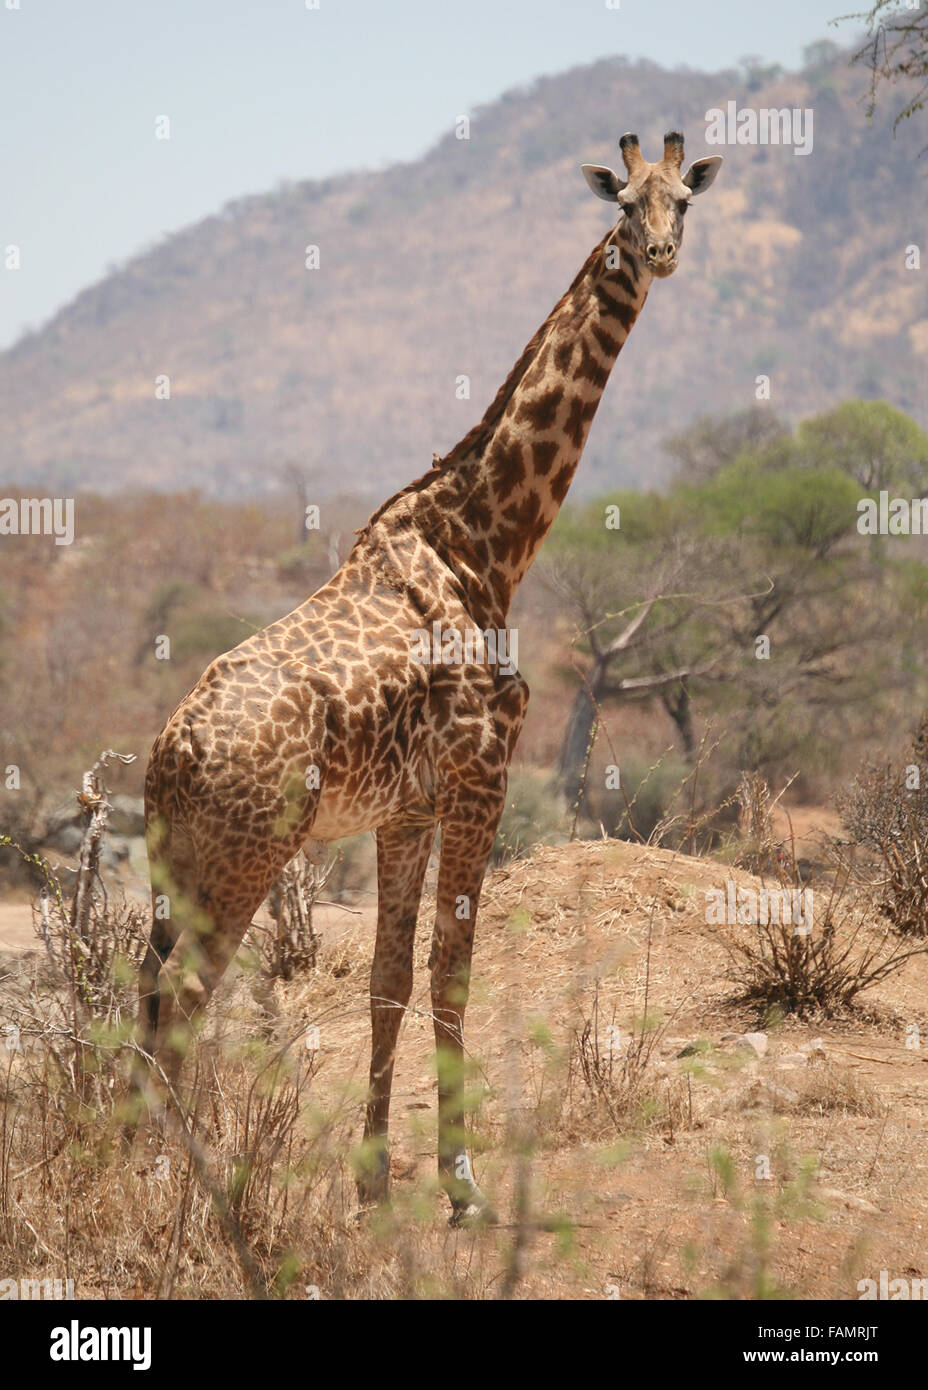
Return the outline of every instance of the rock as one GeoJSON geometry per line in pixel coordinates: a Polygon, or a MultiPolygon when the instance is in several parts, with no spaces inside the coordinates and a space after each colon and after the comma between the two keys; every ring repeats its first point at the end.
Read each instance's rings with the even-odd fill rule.
{"type": "Polygon", "coordinates": [[[101,862],[105,867],[113,868],[129,860],[129,842],[122,836],[108,835],[104,841],[101,853],[101,862]]]}
{"type": "Polygon", "coordinates": [[[127,838],[145,835],[144,798],[119,794],[109,797],[111,808],[108,820],[108,833],[127,838]]]}
{"type": "MultiPolygon", "coordinates": [[[[106,843],[116,843],[108,861],[105,849],[103,856],[104,862],[121,862],[128,857],[128,848],[124,847],[126,840],[144,835],[144,798],[118,794],[110,798],[111,810],[108,817],[106,843]]],[[[84,811],[75,799],[52,812],[47,820],[44,843],[48,846],[68,855],[77,854],[86,826],[84,811]]]]}
{"type": "Polygon", "coordinates": [[[789,1088],[777,1085],[769,1080],[757,1078],[750,1085],[730,1100],[727,1108],[740,1110],[769,1107],[775,1111],[790,1110],[799,1100],[798,1093],[789,1088]]]}
{"type": "Polygon", "coordinates": [[[822,1199],[842,1205],[848,1209],[855,1210],[874,1215],[880,1215],[880,1209],[867,1199],[832,1188],[819,1188],[818,1194],[822,1199]]]}
{"type": "Polygon", "coordinates": [[[76,801],[72,802],[58,808],[48,816],[43,841],[44,845],[58,850],[66,854],[75,854],[81,842],[83,831],[83,813],[76,801]]]}
{"type": "Polygon", "coordinates": [[[149,866],[145,837],[132,837],[127,840],[129,851],[129,865],[137,875],[144,880],[148,878],[149,866]]]}
{"type": "Polygon", "coordinates": [[[72,799],[58,807],[48,815],[46,825],[46,836],[49,840],[65,826],[82,824],[83,813],[75,798],[72,799]]]}
{"type": "Polygon", "coordinates": [[[826,1060],[827,1056],[827,1052],[823,1040],[819,1037],[806,1044],[800,1045],[799,1052],[805,1055],[806,1060],[810,1063],[826,1060]]]}
{"type": "Polygon", "coordinates": [[[767,1054],[768,1044],[767,1035],[761,1032],[753,1032],[742,1035],[738,1040],[738,1046],[743,1049],[750,1050],[759,1058],[763,1058],[767,1054]]]}
{"type": "Polygon", "coordinates": [[[79,826],[65,824],[60,827],[54,836],[47,836],[45,842],[48,845],[67,855],[74,855],[78,853],[82,838],[82,831],[79,826]]]}

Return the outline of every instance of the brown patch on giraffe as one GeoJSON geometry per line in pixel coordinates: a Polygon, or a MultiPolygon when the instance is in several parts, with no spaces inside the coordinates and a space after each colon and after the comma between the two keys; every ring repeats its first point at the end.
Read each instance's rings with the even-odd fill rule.
{"type": "Polygon", "coordinates": [[[518,488],[525,482],[527,472],[524,459],[524,450],[521,442],[515,439],[505,445],[501,442],[499,447],[489,461],[492,472],[492,482],[497,502],[504,502],[518,488]]]}
{"type": "Polygon", "coordinates": [[[619,302],[615,306],[612,311],[617,321],[623,330],[626,336],[630,331],[637,317],[637,310],[632,303],[619,302]]]}
{"type": "Polygon", "coordinates": [[[554,347],[554,365],[556,370],[563,375],[567,372],[573,352],[574,346],[573,342],[566,340],[554,347]]]}
{"type": "Polygon", "coordinates": [[[620,255],[620,266],[626,273],[636,287],[640,277],[639,263],[637,257],[630,252],[627,247],[623,246],[620,255]]]}
{"type": "Polygon", "coordinates": [[[556,423],[558,408],[563,397],[563,387],[559,384],[550,388],[534,398],[530,398],[522,402],[515,415],[516,420],[526,423],[536,431],[546,431],[552,429],[556,423]]]}
{"type": "Polygon", "coordinates": [[[489,536],[489,546],[495,560],[502,561],[508,556],[511,539],[511,533],[509,527],[502,527],[489,536]]]}
{"type": "Polygon", "coordinates": [[[562,502],[568,490],[575,471],[574,467],[570,465],[564,465],[554,476],[551,481],[550,487],[551,495],[557,503],[562,502]]]}
{"type": "Polygon", "coordinates": [[[532,462],[535,475],[543,477],[549,472],[559,453],[559,445],[557,441],[547,441],[535,440],[531,446],[532,454],[532,462]]]}
{"type": "Polygon", "coordinates": [[[604,328],[598,325],[593,325],[592,332],[594,337],[598,345],[604,353],[612,357],[616,356],[620,350],[621,344],[620,340],[604,328]]]}
{"type": "Polygon", "coordinates": [[[633,301],[636,294],[635,283],[624,269],[620,269],[615,272],[613,279],[615,286],[626,295],[629,301],[633,301]]]}
{"type": "Polygon", "coordinates": [[[584,414],[584,402],[582,396],[575,396],[571,399],[564,425],[564,433],[575,449],[579,449],[582,445],[585,427],[584,414]]]}
{"type": "Polygon", "coordinates": [[[572,380],[577,381],[586,380],[600,391],[604,386],[609,374],[609,366],[598,362],[590,351],[585,342],[581,341],[580,346],[580,359],[574,371],[572,380]]]}

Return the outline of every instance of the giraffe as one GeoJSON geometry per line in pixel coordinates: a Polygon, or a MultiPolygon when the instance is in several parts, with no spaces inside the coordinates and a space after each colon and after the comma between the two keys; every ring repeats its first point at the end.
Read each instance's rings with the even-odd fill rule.
{"type": "Polygon", "coordinates": [[[566,496],[610,370],[656,279],[675,271],[687,207],[715,178],[721,159],[701,158],[682,174],[683,137],[669,131],[660,162],[648,164],[633,133],[619,141],[627,179],[600,165],[581,166],[590,188],[620,213],[527,346],[479,423],[448,453],[373,513],[337,574],[299,607],[215,660],[168,720],[153,745],[146,776],[146,817],[153,895],[171,906],[155,918],[140,976],[140,1044],[176,1083],[192,1030],[281,868],[307,842],[320,845],[372,828],[376,834],[378,910],[371,979],[371,1060],[358,1190],[362,1205],[386,1201],[389,1193],[388,1120],[396,1044],[413,977],[413,945],[424,875],[438,826],[441,830],[436,910],[429,963],[433,1020],[438,1059],[438,1170],[456,1220],[490,1212],[468,1164],[462,1095],[463,1033],[476,917],[483,880],[504,804],[508,770],[526,710],[529,688],[513,664],[490,660],[488,646],[441,647],[442,635],[504,633],[510,603],[566,496]],[[430,657],[415,646],[432,632],[440,635],[430,657]]]}

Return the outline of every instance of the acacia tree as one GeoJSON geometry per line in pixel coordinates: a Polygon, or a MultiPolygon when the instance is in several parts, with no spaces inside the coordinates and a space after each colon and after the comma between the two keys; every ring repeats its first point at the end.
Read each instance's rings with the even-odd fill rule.
{"type": "Polygon", "coordinates": [[[685,751],[692,752],[694,741],[690,701],[690,680],[710,672],[714,658],[709,652],[698,655],[693,641],[685,652],[676,642],[684,628],[691,624],[700,600],[692,595],[674,592],[695,560],[692,548],[678,544],[649,575],[638,572],[638,581],[644,580],[645,592],[618,613],[610,612],[606,592],[631,592],[633,570],[624,566],[624,580],[614,573],[594,575],[581,557],[556,559],[542,577],[568,603],[578,624],[578,635],[590,656],[575,697],[561,743],[558,771],[563,793],[571,806],[577,801],[599,707],[605,701],[659,698],[679,730],[685,751]]]}
{"type": "Polygon", "coordinates": [[[695,682],[712,679],[724,653],[726,634],[713,613],[714,605],[733,601],[724,588],[730,577],[719,572],[716,539],[692,524],[687,498],[623,493],[566,515],[557,527],[541,570],[542,581],[565,603],[575,625],[575,640],[583,665],[573,663],[579,682],[561,744],[558,766],[560,786],[569,804],[576,803],[600,706],[605,703],[658,700],[676,728],[685,751],[692,754],[695,744],[692,698],[695,682]],[[618,509],[621,531],[609,531],[603,524],[603,516],[618,509]]]}
{"type": "Polygon", "coordinates": [[[861,483],[916,476],[921,432],[900,413],[861,412],[841,409],[806,423],[796,435],[772,434],[766,446],[713,469],[705,421],[686,436],[699,442],[694,481],[680,481],[668,496],[626,494],[604,501],[619,508],[621,529],[610,533],[603,526],[604,503],[569,513],[552,537],[547,581],[569,605],[585,660],[562,742],[559,766],[562,789],[572,805],[580,791],[598,705],[638,699],[657,700],[674,724],[684,756],[695,750],[697,713],[723,715],[735,774],[743,767],[779,773],[785,760],[808,766],[839,746],[850,710],[877,707],[896,687],[917,684],[919,674],[903,652],[912,623],[924,634],[924,595],[911,566],[926,567],[869,545],[856,529],[861,483]],[[863,437],[874,445],[869,454],[859,448],[863,437]]]}
{"type": "Polygon", "coordinates": [[[675,461],[677,481],[690,483],[706,481],[747,453],[755,454],[775,443],[790,438],[787,428],[769,407],[757,405],[727,416],[705,416],[696,420],[686,429],[668,438],[663,445],[664,451],[675,461]]]}
{"type": "Polygon", "coordinates": [[[896,490],[916,495],[928,485],[928,434],[911,418],[885,401],[856,399],[848,401],[825,413],[800,422],[796,434],[777,441],[777,448],[767,448],[758,458],[763,467],[781,468],[787,465],[799,468],[832,469],[845,473],[866,493],[878,492],[882,489],[896,490]]]}
{"type": "Polygon", "coordinates": [[[852,58],[852,63],[865,64],[870,69],[870,96],[867,115],[874,115],[879,87],[912,84],[893,120],[894,129],[923,109],[928,98],[928,13],[920,7],[903,7],[898,0],[876,0],[868,9],[841,16],[831,22],[862,21],[867,25],[867,38],[852,58]]]}

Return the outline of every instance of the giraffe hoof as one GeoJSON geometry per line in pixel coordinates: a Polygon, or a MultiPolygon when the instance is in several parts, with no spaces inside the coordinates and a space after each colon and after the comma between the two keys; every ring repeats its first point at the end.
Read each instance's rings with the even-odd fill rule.
{"type": "Polygon", "coordinates": [[[357,1194],[358,1200],[358,1217],[364,1216],[388,1206],[390,1199],[388,1190],[376,1191],[365,1191],[359,1190],[357,1194]]]}
{"type": "Polygon", "coordinates": [[[487,1198],[476,1187],[466,1200],[454,1204],[449,1223],[452,1227],[469,1229],[499,1225],[499,1219],[487,1198]]]}
{"type": "Polygon", "coordinates": [[[366,1176],[356,1182],[356,1188],[358,1203],[358,1217],[369,1214],[388,1205],[390,1200],[390,1185],[388,1176],[381,1173],[372,1178],[366,1176]]]}

